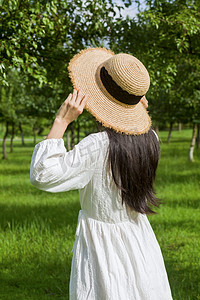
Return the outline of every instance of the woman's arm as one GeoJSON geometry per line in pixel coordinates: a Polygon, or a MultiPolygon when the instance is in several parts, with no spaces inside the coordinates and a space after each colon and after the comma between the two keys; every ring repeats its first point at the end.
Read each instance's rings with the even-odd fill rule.
{"type": "Polygon", "coordinates": [[[36,145],[32,156],[30,172],[30,180],[33,185],[39,189],[50,192],[60,192],[84,188],[91,179],[96,169],[96,167],[101,155],[104,155],[102,144],[104,141],[103,136],[98,133],[94,133],[89,135],[83,139],[71,150],[67,152],[62,138],[58,139],[54,138],[44,140],[36,145]]]}
{"type": "Polygon", "coordinates": [[[47,139],[58,139],[63,137],[65,131],[70,123],[76,119],[82,113],[86,103],[88,95],[84,96],[80,89],[78,92],[75,88],[72,95],[71,93],[61,106],[57,114],[51,129],[47,137],[47,139]]]}

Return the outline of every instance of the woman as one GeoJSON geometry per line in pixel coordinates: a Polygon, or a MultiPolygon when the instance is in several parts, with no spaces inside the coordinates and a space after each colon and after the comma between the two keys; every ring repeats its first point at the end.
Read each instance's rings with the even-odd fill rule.
{"type": "Polygon", "coordinates": [[[126,54],[116,54],[103,48],[90,48],[80,52],[70,61],[69,68],[71,78],[75,88],[72,95],[70,94],[61,107],[46,140],[36,145],[31,162],[31,183],[40,189],[51,192],[58,192],[79,189],[81,206],[75,239],[70,281],[70,300],[168,300],[172,299],[171,293],[161,251],[146,214],[154,212],[149,204],[158,206],[158,201],[152,188],[159,157],[159,143],[157,137],[151,128],[151,121],[146,110],[148,103],[145,96],[150,84],[149,74],[143,64],[133,56],[126,54]],[[62,137],[69,124],[81,114],[85,108],[94,115],[105,127],[105,131],[92,134],[85,138],[69,152],[66,151],[62,137]]]}

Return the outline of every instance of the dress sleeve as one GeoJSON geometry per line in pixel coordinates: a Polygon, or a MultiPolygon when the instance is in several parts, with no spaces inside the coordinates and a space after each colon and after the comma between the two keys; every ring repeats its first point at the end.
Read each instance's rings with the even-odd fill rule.
{"type": "Polygon", "coordinates": [[[97,163],[102,151],[102,140],[100,139],[98,134],[91,134],[85,138],[72,149],[71,151],[67,152],[64,143],[63,139],[48,139],[43,141],[36,145],[32,156],[30,172],[30,180],[33,185],[39,189],[51,192],[60,192],[83,188],[91,179],[94,173],[97,163]]]}

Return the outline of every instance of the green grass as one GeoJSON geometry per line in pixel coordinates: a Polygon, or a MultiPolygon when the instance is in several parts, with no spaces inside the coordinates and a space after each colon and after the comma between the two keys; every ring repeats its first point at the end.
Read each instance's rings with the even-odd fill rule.
{"type": "Polygon", "coordinates": [[[169,278],[174,300],[191,300],[200,299],[200,285],[199,281],[200,261],[200,241],[199,237],[200,227],[200,150],[194,152],[195,163],[188,162],[188,155],[191,136],[191,130],[179,132],[173,132],[171,144],[166,144],[167,132],[160,132],[162,154],[157,174],[156,189],[158,197],[163,200],[163,204],[157,210],[158,214],[150,217],[149,218],[162,250],[169,278]]]}
{"type": "Polygon", "coordinates": [[[66,193],[52,194],[40,191],[31,186],[29,179],[29,170],[31,157],[33,146],[28,144],[22,148],[17,143],[13,153],[8,155],[8,160],[0,162],[0,234],[0,295],[0,299],[10,300],[21,299],[68,299],[68,287],[72,254],[71,253],[79,208],[78,192],[74,191],[66,193]]]}
{"type": "MultiPolygon", "coordinates": [[[[8,155],[8,161],[0,161],[0,299],[8,300],[68,299],[68,290],[72,253],[71,253],[77,221],[78,212],[80,208],[77,191],[55,194],[51,194],[37,190],[29,183],[29,169],[33,145],[27,142],[25,147],[21,147],[18,140],[14,148],[14,152],[8,155]]],[[[200,299],[199,271],[200,253],[200,241],[199,237],[200,227],[200,155],[200,151],[195,152],[195,163],[189,163],[187,159],[191,134],[191,130],[185,130],[181,132],[173,132],[172,139],[169,145],[165,143],[167,132],[160,132],[162,153],[157,175],[156,186],[157,196],[163,200],[163,204],[156,210],[158,214],[149,218],[162,250],[174,300],[191,300],[200,299]]]]}

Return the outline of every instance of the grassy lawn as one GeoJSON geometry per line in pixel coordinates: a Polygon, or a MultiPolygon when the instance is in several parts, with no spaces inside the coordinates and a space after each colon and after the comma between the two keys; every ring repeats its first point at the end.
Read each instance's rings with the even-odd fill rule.
{"type": "MultiPolygon", "coordinates": [[[[8,161],[0,161],[0,300],[18,300],[68,299],[68,288],[72,255],[71,251],[73,244],[78,212],[80,208],[77,191],[55,194],[51,194],[37,190],[29,183],[29,169],[33,146],[30,141],[22,148],[18,140],[14,148],[14,152],[8,155],[8,161]]],[[[190,129],[180,132],[173,132],[171,143],[166,145],[167,132],[160,132],[162,153],[156,180],[156,189],[158,197],[164,201],[158,210],[158,214],[149,218],[162,250],[174,300],[191,300],[200,299],[200,286],[199,282],[200,262],[200,241],[199,237],[200,227],[200,151],[195,152],[195,163],[187,162],[191,133],[190,129]]]]}

